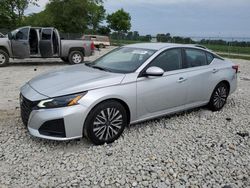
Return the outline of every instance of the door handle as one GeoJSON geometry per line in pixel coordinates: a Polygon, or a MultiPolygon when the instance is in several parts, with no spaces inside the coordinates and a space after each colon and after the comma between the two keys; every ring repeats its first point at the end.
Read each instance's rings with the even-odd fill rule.
{"type": "Polygon", "coordinates": [[[186,79],[182,77],[181,76],[177,82],[180,83],[184,82],[188,79],[186,79]]]}
{"type": "Polygon", "coordinates": [[[220,70],[214,68],[212,72],[215,73],[216,73],[220,70]]]}

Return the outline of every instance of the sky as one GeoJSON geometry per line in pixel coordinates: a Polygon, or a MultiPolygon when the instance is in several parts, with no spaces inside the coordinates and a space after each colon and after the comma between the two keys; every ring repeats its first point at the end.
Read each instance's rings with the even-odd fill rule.
{"type": "MultiPolygon", "coordinates": [[[[132,20],[132,31],[139,31],[140,34],[144,35],[148,34],[155,35],[158,33],[170,33],[171,35],[175,35],[191,37],[250,37],[250,0],[104,0],[104,6],[108,13],[111,13],[121,8],[130,13],[132,20]]],[[[42,11],[49,0],[38,0],[39,7],[31,7],[26,10],[26,14],[42,11]]]]}

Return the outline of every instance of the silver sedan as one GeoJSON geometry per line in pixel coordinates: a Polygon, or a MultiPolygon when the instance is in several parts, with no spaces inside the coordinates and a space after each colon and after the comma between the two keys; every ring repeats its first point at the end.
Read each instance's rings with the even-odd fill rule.
{"type": "Polygon", "coordinates": [[[162,43],[145,43],[125,46],[116,49],[93,62],[86,64],[76,65],[44,74],[34,78],[22,87],[20,96],[21,114],[23,122],[28,128],[29,132],[34,136],[47,139],[58,140],[67,140],[79,138],[85,136],[95,144],[111,143],[121,135],[126,125],[135,123],[177,112],[201,106],[207,105],[211,110],[216,111],[222,109],[226,102],[229,95],[236,90],[238,66],[229,61],[222,58],[211,51],[200,46],[162,43]]]}

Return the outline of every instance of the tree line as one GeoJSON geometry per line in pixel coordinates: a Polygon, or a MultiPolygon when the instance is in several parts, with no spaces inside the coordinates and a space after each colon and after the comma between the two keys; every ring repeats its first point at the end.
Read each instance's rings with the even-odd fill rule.
{"type": "Polygon", "coordinates": [[[76,33],[109,34],[112,30],[121,34],[125,33],[131,29],[131,17],[129,13],[122,9],[118,10],[111,14],[107,14],[103,4],[103,0],[50,0],[43,11],[27,15],[24,14],[26,9],[30,6],[39,6],[37,3],[38,0],[0,0],[0,28],[4,28],[10,30],[21,26],[28,25],[42,27],[56,27],[60,32],[69,33],[76,33]],[[105,20],[107,24],[102,24],[105,20]]]}

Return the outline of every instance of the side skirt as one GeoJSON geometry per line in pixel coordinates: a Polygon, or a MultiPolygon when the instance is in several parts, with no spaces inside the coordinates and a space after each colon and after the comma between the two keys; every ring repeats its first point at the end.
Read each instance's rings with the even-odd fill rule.
{"type": "Polygon", "coordinates": [[[145,117],[145,116],[137,120],[130,122],[130,124],[135,124],[146,121],[148,120],[157,118],[162,117],[168,115],[175,114],[175,113],[184,111],[198,107],[204,106],[208,104],[209,101],[205,101],[207,102],[202,102],[194,103],[177,107],[170,109],[162,111],[155,113],[149,114],[149,115],[145,117]]]}

